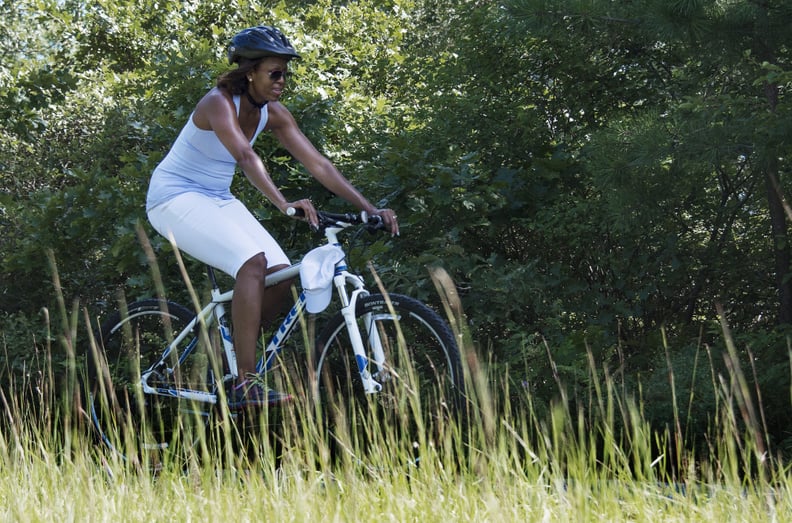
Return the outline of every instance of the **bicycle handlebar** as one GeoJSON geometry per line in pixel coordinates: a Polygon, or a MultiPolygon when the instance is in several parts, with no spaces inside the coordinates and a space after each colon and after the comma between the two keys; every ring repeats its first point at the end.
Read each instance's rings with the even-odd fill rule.
{"type": "MultiPolygon", "coordinates": [[[[328,227],[346,227],[351,225],[362,224],[370,232],[384,229],[385,227],[383,220],[379,215],[369,215],[364,210],[358,214],[354,213],[334,213],[316,210],[319,220],[317,231],[321,231],[328,227]]],[[[287,215],[294,217],[303,217],[305,212],[301,209],[290,207],[287,210],[287,215]]]]}

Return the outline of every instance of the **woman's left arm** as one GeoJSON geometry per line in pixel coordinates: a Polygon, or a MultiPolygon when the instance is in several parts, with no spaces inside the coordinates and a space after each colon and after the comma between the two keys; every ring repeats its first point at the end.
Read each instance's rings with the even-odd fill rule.
{"type": "Polygon", "coordinates": [[[331,161],[319,152],[298,127],[295,120],[289,111],[281,104],[277,102],[269,102],[268,109],[269,113],[267,127],[284,147],[325,187],[332,192],[355,206],[362,211],[372,214],[380,215],[391,233],[395,235],[399,235],[399,229],[395,214],[389,209],[378,209],[367,200],[338,170],[331,161]]]}

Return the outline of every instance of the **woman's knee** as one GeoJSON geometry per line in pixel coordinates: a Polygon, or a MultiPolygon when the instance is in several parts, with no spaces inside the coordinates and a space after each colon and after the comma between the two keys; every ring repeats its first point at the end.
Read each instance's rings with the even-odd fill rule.
{"type": "Polygon", "coordinates": [[[237,273],[237,279],[241,276],[247,275],[259,277],[263,279],[267,272],[267,258],[263,252],[255,255],[247,260],[240,268],[237,273]]]}

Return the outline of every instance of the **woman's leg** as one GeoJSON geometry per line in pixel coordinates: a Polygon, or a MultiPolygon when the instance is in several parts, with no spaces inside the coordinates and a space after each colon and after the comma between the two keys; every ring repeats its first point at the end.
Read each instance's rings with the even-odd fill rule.
{"type": "Polygon", "coordinates": [[[266,329],[289,304],[288,295],[291,281],[286,281],[268,288],[265,287],[265,274],[287,267],[282,265],[267,269],[267,261],[264,253],[260,253],[244,263],[238,272],[234,288],[234,295],[232,303],[232,317],[234,328],[234,344],[236,352],[239,375],[238,382],[244,381],[249,374],[254,374],[256,370],[256,346],[262,327],[266,329]]]}
{"type": "Polygon", "coordinates": [[[238,382],[244,381],[249,374],[255,373],[256,353],[256,345],[260,332],[265,294],[264,286],[267,263],[264,253],[260,253],[244,263],[237,273],[232,304],[232,319],[234,327],[234,345],[237,359],[238,371],[238,382]]]}
{"type": "Polygon", "coordinates": [[[268,289],[264,287],[265,277],[268,272],[288,265],[289,260],[278,243],[238,200],[218,200],[194,193],[186,193],[149,211],[149,219],[157,231],[173,240],[180,249],[194,257],[235,277],[234,296],[232,303],[232,319],[234,326],[234,342],[237,359],[239,385],[245,385],[234,390],[236,406],[251,404],[258,405],[286,400],[289,395],[267,394],[259,387],[250,390],[250,384],[243,383],[248,374],[255,373],[256,347],[262,323],[268,325],[286,303],[289,284],[285,283],[268,289]],[[273,267],[268,270],[267,263],[272,263],[273,267]]]}
{"type": "MultiPolygon", "coordinates": [[[[293,299],[290,299],[290,293],[293,280],[289,279],[271,287],[266,287],[262,305],[261,322],[263,329],[267,330],[277,318],[287,310],[293,303],[293,299]]],[[[288,263],[268,268],[267,275],[288,267],[288,263]]]]}

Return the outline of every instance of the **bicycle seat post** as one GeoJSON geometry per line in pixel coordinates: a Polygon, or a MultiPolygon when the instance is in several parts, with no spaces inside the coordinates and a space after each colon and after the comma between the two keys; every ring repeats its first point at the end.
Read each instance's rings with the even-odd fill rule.
{"type": "Polygon", "coordinates": [[[207,265],[207,274],[209,278],[211,284],[214,291],[219,291],[219,285],[218,285],[214,269],[211,266],[207,265]]]}

